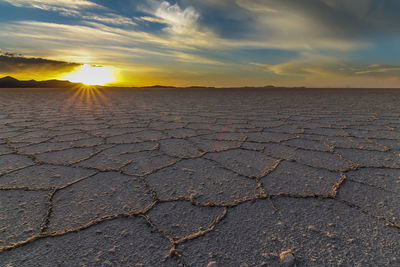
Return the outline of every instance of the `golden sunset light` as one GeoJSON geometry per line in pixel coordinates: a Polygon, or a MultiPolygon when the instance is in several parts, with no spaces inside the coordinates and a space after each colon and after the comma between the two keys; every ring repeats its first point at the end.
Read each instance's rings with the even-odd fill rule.
{"type": "Polygon", "coordinates": [[[82,83],[88,85],[104,85],[114,81],[114,77],[113,70],[107,67],[84,64],[78,71],[68,74],[63,79],[76,83],[82,83]]]}
{"type": "Polygon", "coordinates": [[[65,0],[0,0],[0,77],[11,76],[17,79],[42,81],[52,79],[66,79],[87,84],[104,84],[115,86],[137,86],[168,85],[182,87],[195,85],[221,87],[253,86],[360,87],[383,87],[396,88],[400,86],[400,79],[398,19],[399,1],[356,0],[352,1],[321,0],[316,4],[310,4],[308,0],[291,1],[287,0],[218,0],[196,1],[192,0],[172,1],[158,0],[128,1],[118,0],[112,1],[90,0],[69,1],[65,0]],[[98,68],[93,65],[112,66],[112,71],[106,67],[98,68]],[[89,64],[74,73],[83,64],[89,64]]]}

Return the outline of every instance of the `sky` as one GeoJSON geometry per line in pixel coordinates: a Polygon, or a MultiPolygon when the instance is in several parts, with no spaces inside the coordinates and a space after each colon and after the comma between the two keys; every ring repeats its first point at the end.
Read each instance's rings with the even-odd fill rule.
{"type": "Polygon", "coordinates": [[[9,0],[0,0],[0,76],[10,75],[19,79],[63,79],[83,76],[73,74],[83,69],[89,70],[99,68],[97,73],[112,72],[112,78],[107,85],[130,86],[148,86],[157,84],[176,86],[212,86],[223,87],[256,86],[361,87],[400,87],[400,0],[200,0],[9,0]]]}

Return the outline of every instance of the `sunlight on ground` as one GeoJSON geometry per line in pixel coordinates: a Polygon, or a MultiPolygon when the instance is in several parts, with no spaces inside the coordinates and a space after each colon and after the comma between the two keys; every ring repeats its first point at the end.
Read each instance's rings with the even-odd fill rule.
{"type": "Polygon", "coordinates": [[[74,93],[67,99],[65,104],[61,107],[63,112],[68,112],[71,110],[85,110],[89,112],[93,112],[94,110],[101,111],[107,110],[107,112],[112,113],[113,111],[113,106],[109,100],[102,91],[103,90],[94,86],[83,85],[73,88],[74,93]]]}
{"type": "Polygon", "coordinates": [[[110,68],[99,66],[84,64],[79,70],[73,73],[71,73],[65,76],[64,79],[68,80],[71,82],[82,83],[88,85],[103,85],[114,81],[114,75],[112,69],[110,68]]]}

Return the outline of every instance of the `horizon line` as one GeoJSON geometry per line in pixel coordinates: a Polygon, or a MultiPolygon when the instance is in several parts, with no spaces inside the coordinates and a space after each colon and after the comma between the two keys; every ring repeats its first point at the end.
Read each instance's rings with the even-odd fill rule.
{"type": "MultiPolygon", "coordinates": [[[[305,86],[301,85],[297,86],[278,86],[274,85],[246,86],[202,86],[198,85],[184,86],[178,86],[162,85],[158,84],[154,85],[139,86],[131,85],[93,85],[81,83],[75,83],[68,80],[53,79],[47,80],[37,80],[33,79],[27,80],[20,80],[8,75],[7,76],[1,77],[0,81],[5,79],[10,78],[17,82],[35,82],[39,83],[44,82],[61,82],[70,83],[71,87],[80,85],[83,86],[89,86],[101,88],[127,88],[125,89],[133,88],[142,89],[149,88],[162,88],[169,89],[167,88],[186,89],[242,89],[246,88],[263,89],[394,89],[398,90],[400,87],[360,87],[344,86],[340,87],[312,86],[305,86]]],[[[9,88],[11,89],[16,88],[26,89],[31,88],[47,88],[45,87],[1,87],[0,83],[0,88],[6,89],[9,88]]],[[[58,89],[55,86],[54,89],[58,89]]],[[[64,88],[70,88],[69,86],[64,88]]]]}

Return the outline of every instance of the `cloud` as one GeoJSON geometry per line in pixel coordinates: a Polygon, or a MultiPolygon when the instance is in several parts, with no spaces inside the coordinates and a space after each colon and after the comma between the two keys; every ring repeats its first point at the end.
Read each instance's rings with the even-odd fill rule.
{"type": "Polygon", "coordinates": [[[141,33],[144,38],[142,43],[148,41],[156,41],[172,48],[195,49],[224,49],[263,48],[300,51],[323,50],[349,51],[362,47],[366,47],[370,44],[369,40],[358,37],[362,31],[357,31],[354,26],[362,23],[354,18],[353,13],[357,12],[360,16],[372,8],[369,3],[362,5],[362,12],[356,9],[354,4],[347,4],[343,0],[333,1],[326,0],[316,3],[309,0],[290,1],[286,0],[206,0],[202,1],[184,0],[173,3],[161,0],[148,0],[140,4],[136,4],[136,8],[140,11],[148,14],[147,16],[138,16],[133,19],[111,12],[102,12],[84,11],[90,9],[103,7],[91,1],[85,0],[68,1],[64,0],[53,0],[49,1],[37,0],[30,1],[26,0],[0,0],[9,2],[15,5],[33,7],[45,9],[67,9],[71,11],[69,15],[79,17],[84,22],[96,22],[104,24],[118,26],[122,25],[135,26],[144,22],[162,24],[164,32],[158,32],[150,27],[139,27],[148,34],[141,33]],[[352,29],[352,34],[348,33],[348,28],[352,29]]]}
{"type": "Polygon", "coordinates": [[[43,76],[48,77],[61,77],[63,74],[68,73],[73,71],[77,68],[81,66],[81,64],[66,62],[62,61],[50,60],[42,58],[34,58],[26,57],[12,53],[2,52],[4,53],[0,53],[0,73],[7,75],[22,74],[29,77],[39,77],[43,76]]]}
{"type": "MultiPolygon", "coordinates": [[[[4,25],[0,28],[0,36],[12,44],[19,43],[23,46],[14,48],[22,51],[26,51],[25,43],[22,40],[29,38],[30,54],[36,54],[46,52],[47,56],[54,58],[60,58],[82,63],[121,64],[128,64],[134,58],[151,58],[151,61],[171,61],[171,60],[193,64],[222,65],[227,64],[207,55],[207,53],[199,54],[190,46],[173,38],[163,37],[144,32],[108,26],[100,23],[89,22],[84,25],[72,25],[32,21],[21,21],[16,23],[4,25]]],[[[188,43],[193,40],[187,40],[188,43]]]]}
{"type": "Polygon", "coordinates": [[[127,25],[136,26],[137,24],[130,18],[112,12],[107,8],[91,1],[85,0],[51,0],[47,1],[39,0],[0,0],[0,1],[6,2],[14,6],[19,7],[34,8],[49,11],[57,12],[64,16],[75,17],[84,20],[91,21],[95,21],[108,24],[119,25],[127,25]],[[97,10],[102,10],[103,14],[98,13],[94,13],[96,9],[97,10]]]}
{"type": "Polygon", "coordinates": [[[122,16],[117,14],[111,13],[107,13],[103,15],[98,15],[93,13],[89,13],[87,14],[81,15],[81,18],[87,21],[93,21],[107,24],[118,25],[125,25],[136,26],[137,24],[130,18],[122,16]]]}
{"type": "Polygon", "coordinates": [[[372,65],[358,66],[354,66],[346,68],[339,68],[339,71],[343,71],[343,72],[352,74],[353,75],[363,76],[374,77],[400,77],[400,65],[392,65],[374,64],[370,64],[372,65]]]}
{"type": "Polygon", "coordinates": [[[400,65],[370,64],[365,64],[348,61],[344,58],[328,56],[317,54],[304,53],[301,57],[284,63],[276,64],[268,64],[257,62],[250,62],[249,66],[270,74],[280,77],[283,81],[289,78],[295,81],[295,85],[301,84],[306,86],[339,87],[345,85],[355,87],[373,87],[377,88],[384,87],[398,87],[400,83],[400,65]]]}
{"type": "Polygon", "coordinates": [[[165,1],[161,1],[157,6],[154,12],[154,16],[158,18],[168,25],[165,30],[173,34],[181,34],[183,35],[195,33],[197,32],[199,27],[198,22],[200,15],[194,8],[190,6],[183,10],[182,10],[178,4],[172,5],[165,1]]]}
{"type": "Polygon", "coordinates": [[[147,0],[148,6],[141,6],[141,11],[146,13],[150,16],[142,16],[138,20],[166,25],[162,30],[168,35],[163,37],[170,40],[174,43],[186,46],[185,48],[207,48],[214,47],[220,42],[220,38],[212,31],[200,23],[201,13],[192,6],[187,6],[186,8],[182,8],[178,3],[173,4],[173,5],[166,1],[152,0],[147,0]]]}
{"type": "Polygon", "coordinates": [[[341,62],[342,58],[337,58],[320,54],[310,53],[306,52],[301,54],[298,58],[290,60],[289,61],[277,64],[269,64],[254,62],[248,63],[252,66],[258,67],[260,70],[282,76],[297,76],[303,78],[309,76],[318,75],[320,76],[333,74],[335,69],[344,66],[341,62]]]}
{"type": "Polygon", "coordinates": [[[265,1],[251,0],[236,0],[238,5],[252,14],[253,21],[250,26],[252,27],[252,39],[269,47],[303,51],[323,49],[342,50],[347,50],[357,48],[363,45],[364,40],[347,37],[340,28],[337,28],[338,23],[325,23],[331,17],[329,8],[321,8],[319,3],[308,3],[302,0],[298,1],[276,0],[265,1]]]}
{"type": "Polygon", "coordinates": [[[345,77],[386,77],[400,77],[400,65],[388,65],[376,64],[366,65],[350,63],[341,63],[332,61],[331,63],[327,63],[316,61],[311,62],[298,60],[286,63],[272,65],[253,62],[249,64],[264,70],[264,71],[273,73],[279,75],[283,75],[304,77],[316,75],[320,78],[326,75],[335,75],[345,77]]]}
{"type": "Polygon", "coordinates": [[[202,1],[182,0],[174,4],[166,1],[154,0],[147,0],[148,6],[141,9],[149,15],[139,19],[149,22],[165,24],[164,31],[170,34],[170,38],[174,38],[180,42],[191,45],[190,41],[196,46],[203,48],[236,49],[249,48],[258,48],[301,51],[322,50],[351,51],[363,47],[367,47],[371,44],[367,38],[361,38],[361,31],[357,33],[357,26],[344,25],[348,22],[352,25],[361,25],[360,21],[352,18],[354,12],[360,12],[352,7],[355,5],[344,5],[343,10],[335,6],[308,0],[291,1],[287,0],[206,0],[202,1]],[[356,32],[349,33],[346,29],[350,27],[356,32]]]}
{"type": "Polygon", "coordinates": [[[211,31],[238,47],[259,47],[301,51],[320,50],[335,50],[339,52],[371,47],[376,37],[387,37],[396,36],[400,25],[400,18],[397,13],[400,8],[400,0],[387,0],[383,1],[375,0],[323,0],[319,1],[311,0],[207,0],[200,1],[192,0],[180,0],[181,5],[194,6],[201,15],[199,21],[200,27],[206,27],[211,31]]]}
{"type": "Polygon", "coordinates": [[[230,65],[230,64],[217,60],[201,56],[197,55],[190,54],[181,52],[173,52],[169,55],[172,57],[176,60],[182,62],[184,62],[194,64],[202,64],[220,66],[226,65],[230,65]]]}
{"type": "Polygon", "coordinates": [[[396,0],[295,0],[156,0],[134,1],[116,0],[111,2],[94,0],[0,0],[15,6],[53,11],[46,19],[39,17],[7,19],[0,23],[0,45],[4,48],[22,51],[26,55],[92,64],[116,65],[124,69],[135,68],[144,70],[174,68],[174,72],[191,71],[197,75],[223,72],[227,76],[240,76],[242,69],[248,71],[244,75],[260,80],[270,78],[292,79],[297,82],[307,82],[327,80],[353,80],[388,79],[399,75],[396,56],[389,58],[390,51],[397,51],[395,41],[398,37],[400,1],[396,0]],[[363,57],[367,58],[362,63],[354,61],[363,57]],[[383,53],[382,47],[389,47],[383,53]]]}
{"type": "Polygon", "coordinates": [[[7,2],[12,5],[19,7],[23,7],[36,8],[45,10],[58,11],[63,11],[73,9],[75,10],[91,8],[103,8],[102,6],[95,3],[91,1],[85,0],[0,0],[0,1],[7,2]]]}

